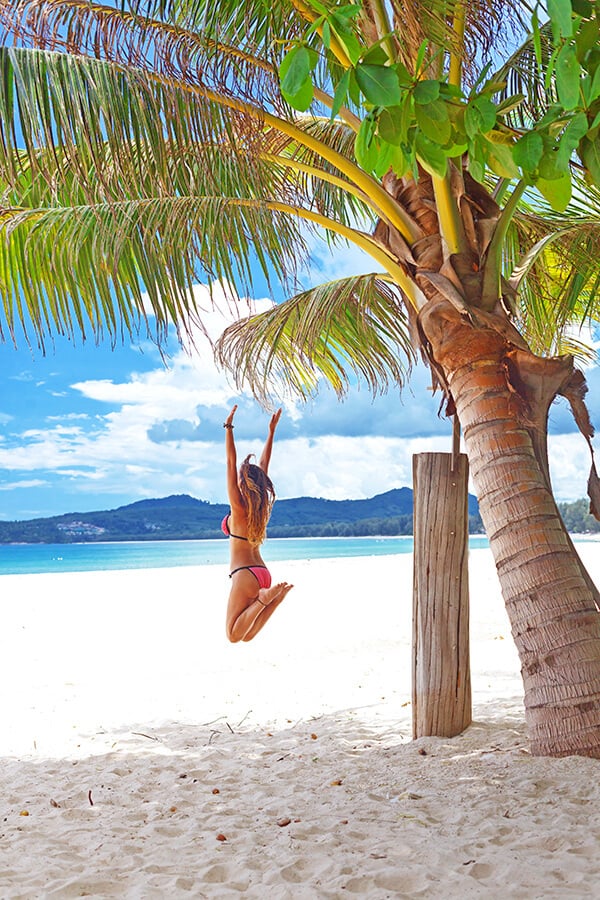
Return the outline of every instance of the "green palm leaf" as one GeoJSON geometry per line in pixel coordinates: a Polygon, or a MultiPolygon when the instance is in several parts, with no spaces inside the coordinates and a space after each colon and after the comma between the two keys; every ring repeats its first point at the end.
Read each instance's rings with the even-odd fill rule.
{"type": "Polygon", "coordinates": [[[519,308],[520,328],[533,349],[542,355],[572,352],[580,358],[589,359],[590,351],[573,339],[573,328],[600,321],[600,276],[597,263],[600,253],[600,191],[589,185],[582,185],[564,214],[557,213],[542,202],[531,202],[515,216],[505,244],[505,263],[507,273],[513,272],[522,277],[519,287],[519,308]]]}
{"type": "Polygon", "coordinates": [[[307,397],[317,389],[319,378],[324,377],[340,396],[348,389],[353,375],[364,380],[373,392],[384,391],[391,383],[403,385],[415,357],[407,320],[396,291],[375,273],[333,281],[301,293],[268,311],[236,323],[225,331],[216,346],[218,361],[233,373],[238,385],[249,382],[256,395],[266,400],[273,390],[273,382],[307,397]]]}
{"type": "Polygon", "coordinates": [[[0,282],[5,322],[3,330],[12,334],[17,320],[25,327],[31,318],[38,343],[42,343],[51,323],[61,333],[73,334],[76,326],[85,334],[89,330],[97,336],[106,331],[114,338],[134,326],[135,311],[145,310],[145,291],[149,299],[148,310],[157,318],[159,333],[171,322],[190,322],[190,288],[199,280],[198,260],[211,278],[252,285],[251,263],[255,252],[268,278],[274,272],[261,248],[276,245],[282,280],[291,277],[299,260],[308,253],[293,218],[258,203],[240,205],[239,200],[220,197],[165,197],[90,206],[38,209],[5,209],[0,224],[0,282]],[[81,297],[82,311],[79,315],[73,297],[81,297]],[[223,222],[229,223],[226,231],[220,227],[223,222]]]}

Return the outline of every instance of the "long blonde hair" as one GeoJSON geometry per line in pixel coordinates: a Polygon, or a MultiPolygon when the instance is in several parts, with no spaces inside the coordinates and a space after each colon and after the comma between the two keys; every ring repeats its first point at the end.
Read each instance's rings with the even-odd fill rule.
{"type": "Polygon", "coordinates": [[[247,535],[250,545],[258,546],[265,540],[267,527],[275,498],[275,492],[273,484],[267,474],[257,465],[249,463],[254,454],[249,454],[239,468],[239,487],[245,504],[247,516],[247,535]]]}

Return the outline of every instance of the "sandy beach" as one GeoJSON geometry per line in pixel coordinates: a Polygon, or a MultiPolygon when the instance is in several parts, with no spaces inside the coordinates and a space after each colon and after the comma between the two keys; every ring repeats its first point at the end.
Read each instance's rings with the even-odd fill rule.
{"type": "MultiPolygon", "coordinates": [[[[273,565],[273,575],[296,586],[263,632],[251,644],[229,645],[223,632],[228,570],[223,566],[53,575],[3,576],[0,657],[2,708],[0,788],[0,898],[257,898],[301,900],[312,898],[574,898],[600,897],[600,761],[577,758],[555,760],[530,757],[525,732],[519,667],[489,550],[471,551],[471,642],[474,724],[459,738],[411,740],[410,671],[412,556],[290,562],[273,565]]],[[[597,583],[600,573],[597,542],[580,549],[597,583]]]]}

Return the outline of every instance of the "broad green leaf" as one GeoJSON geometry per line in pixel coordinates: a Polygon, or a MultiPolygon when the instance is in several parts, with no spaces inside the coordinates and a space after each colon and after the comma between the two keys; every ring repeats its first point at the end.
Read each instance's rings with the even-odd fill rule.
{"type": "Polygon", "coordinates": [[[587,133],[588,140],[593,140],[596,138],[600,124],[600,110],[595,116],[589,129],[587,133]]]}
{"type": "Polygon", "coordinates": [[[422,133],[417,132],[415,143],[416,152],[423,168],[431,174],[443,177],[447,171],[447,158],[441,148],[427,138],[422,133]]]}
{"type": "Polygon", "coordinates": [[[456,143],[452,142],[445,145],[441,148],[446,157],[453,158],[462,157],[467,151],[469,146],[467,142],[456,143]]]}
{"type": "Polygon", "coordinates": [[[410,171],[411,167],[411,161],[404,152],[404,150],[400,147],[395,147],[391,165],[393,170],[398,177],[402,177],[410,171]]]}
{"type": "Polygon", "coordinates": [[[558,212],[563,212],[569,204],[571,197],[571,179],[569,174],[565,174],[559,178],[551,180],[547,180],[540,178],[536,181],[535,186],[548,202],[552,208],[558,212]]]}
{"type": "Polygon", "coordinates": [[[579,154],[590,178],[593,183],[600,187],[600,139],[597,138],[593,141],[583,137],[579,147],[579,154]]]}
{"type": "Polygon", "coordinates": [[[282,94],[291,107],[301,112],[305,112],[310,106],[312,102],[314,94],[314,89],[312,80],[309,76],[297,92],[293,94],[289,94],[282,89],[282,94]]]}
{"type": "Polygon", "coordinates": [[[494,126],[496,122],[496,107],[489,97],[483,94],[476,97],[472,102],[479,112],[481,117],[481,131],[484,133],[491,130],[494,126]]]}
{"type": "Polygon", "coordinates": [[[471,104],[468,104],[465,109],[464,120],[465,130],[468,137],[472,139],[482,131],[482,126],[483,122],[481,113],[478,108],[471,104]]]}
{"type": "Polygon", "coordinates": [[[499,176],[505,178],[520,178],[520,172],[514,161],[511,147],[505,144],[499,143],[494,143],[482,137],[481,140],[487,164],[492,171],[499,176]]]}
{"type": "MultiPolygon", "coordinates": [[[[312,34],[318,34],[320,29],[325,29],[325,26],[329,27],[328,23],[325,16],[321,15],[311,24],[304,35],[305,42],[312,34]]],[[[322,38],[324,44],[325,42],[325,37],[323,33],[322,38]]],[[[329,39],[330,37],[330,28],[329,30],[329,39]]],[[[328,44],[325,46],[329,46],[328,44]]]]}
{"type": "Polygon", "coordinates": [[[440,96],[455,99],[463,99],[464,95],[461,89],[458,85],[449,84],[444,82],[440,82],[440,96]]]}
{"type": "Polygon", "coordinates": [[[483,142],[478,136],[469,143],[468,164],[468,169],[473,178],[481,183],[485,181],[485,172],[486,162],[482,146],[483,142]]]}
{"type": "Polygon", "coordinates": [[[395,146],[399,146],[406,141],[406,128],[403,119],[403,106],[395,106],[382,110],[378,118],[378,135],[385,141],[395,146]]]}
{"type": "Polygon", "coordinates": [[[326,16],[329,12],[327,8],[324,4],[320,3],[319,0],[306,0],[307,5],[321,15],[326,16]]]}
{"type": "Polygon", "coordinates": [[[358,164],[366,171],[371,172],[376,168],[379,151],[379,142],[375,136],[375,121],[370,116],[364,119],[356,136],[354,148],[356,157],[358,164]]]}
{"type": "Polygon", "coordinates": [[[339,24],[346,29],[351,29],[351,20],[356,18],[361,13],[361,7],[359,3],[351,3],[337,7],[332,17],[338,20],[339,24]]]}
{"type": "Polygon", "coordinates": [[[282,93],[289,95],[295,95],[304,87],[305,83],[317,61],[317,54],[313,51],[306,47],[300,46],[292,49],[283,59],[279,70],[282,93]]]}
{"type": "Polygon", "coordinates": [[[559,99],[564,108],[568,110],[573,109],[578,105],[580,97],[580,86],[581,68],[577,58],[575,46],[571,44],[565,44],[560,50],[556,59],[555,68],[556,83],[559,99]]]}
{"type": "Polygon", "coordinates": [[[479,158],[469,155],[468,171],[476,182],[483,183],[485,179],[485,167],[483,162],[479,158]]]}
{"type": "Polygon", "coordinates": [[[346,103],[348,95],[350,82],[351,70],[347,69],[340,80],[335,90],[330,117],[332,121],[338,114],[342,106],[346,103]]]}
{"type": "Polygon", "coordinates": [[[572,8],[575,13],[585,19],[588,19],[592,17],[594,9],[593,4],[588,0],[571,0],[572,4],[572,8]]]}
{"type": "Polygon", "coordinates": [[[520,106],[525,98],[525,94],[515,94],[500,103],[496,108],[496,115],[503,115],[515,109],[520,106]]]}
{"type": "Polygon", "coordinates": [[[589,101],[590,103],[600,97],[600,65],[596,69],[592,78],[589,93],[589,101]]]}
{"type": "Polygon", "coordinates": [[[556,148],[546,150],[539,163],[538,169],[540,178],[546,181],[556,180],[563,177],[568,172],[568,158],[565,163],[559,155],[556,148]]]}
{"type": "Polygon", "coordinates": [[[353,68],[348,70],[350,72],[349,91],[350,98],[356,107],[360,106],[361,100],[361,96],[360,89],[357,84],[355,71],[353,68]]]}
{"type": "Polygon", "coordinates": [[[396,70],[400,84],[404,87],[408,87],[412,82],[412,78],[408,70],[400,60],[394,64],[393,68],[396,70]]]}
{"type": "Polygon", "coordinates": [[[496,107],[487,97],[480,95],[465,106],[464,117],[464,121],[465,131],[469,138],[474,138],[477,134],[491,132],[496,122],[496,107]]]}
{"type": "Polygon", "coordinates": [[[513,150],[513,159],[516,165],[528,173],[532,172],[536,169],[544,151],[544,144],[541,135],[535,131],[531,131],[522,136],[515,144],[513,150]]]}
{"type": "Polygon", "coordinates": [[[363,52],[363,48],[356,36],[348,26],[347,22],[341,16],[334,14],[329,16],[329,20],[332,33],[334,33],[340,44],[344,49],[353,66],[357,64],[363,52]]]}
{"type": "Polygon", "coordinates": [[[368,64],[380,66],[385,66],[388,61],[388,57],[385,51],[379,42],[372,47],[362,56],[361,65],[368,64]]]}
{"type": "Polygon", "coordinates": [[[413,95],[415,103],[420,104],[424,104],[431,103],[439,97],[440,89],[440,83],[435,80],[423,80],[417,82],[413,89],[413,95]]]}
{"type": "Polygon", "coordinates": [[[417,53],[415,65],[415,70],[417,74],[419,74],[424,63],[427,52],[428,46],[428,40],[423,40],[420,45],[417,53]]]}
{"type": "Polygon", "coordinates": [[[360,64],[355,67],[356,80],[367,101],[377,106],[385,107],[396,106],[400,104],[402,97],[402,93],[397,74],[393,68],[377,65],[360,64]]]}
{"type": "Polygon", "coordinates": [[[578,112],[571,120],[565,129],[560,139],[558,153],[562,165],[565,171],[573,153],[578,146],[581,139],[588,131],[588,125],[587,116],[582,112],[578,112]]]}
{"type": "Polygon", "coordinates": [[[383,177],[389,170],[392,166],[394,156],[394,152],[396,148],[392,145],[384,141],[378,141],[378,154],[376,162],[373,168],[374,173],[379,177],[383,177]]]}
{"type": "Polygon", "coordinates": [[[572,36],[573,30],[572,9],[571,0],[547,0],[547,9],[552,25],[554,35],[568,38],[572,36]]]}
{"type": "Polygon", "coordinates": [[[491,62],[487,62],[478,74],[472,87],[471,96],[475,95],[478,89],[483,83],[489,72],[491,68],[491,62]]]}
{"type": "Polygon", "coordinates": [[[597,44],[599,33],[599,24],[598,19],[594,18],[582,23],[575,37],[578,59],[582,63],[586,54],[590,50],[597,44]]]}
{"type": "Polygon", "coordinates": [[[427,104],[415,104],[415,114],[417,123],[424,135],[435,143],[440,145],[444,145],[450,140],[452,132],[452,128],[447,109],[446,103],[440,100],[436,100],[427,104]]]}

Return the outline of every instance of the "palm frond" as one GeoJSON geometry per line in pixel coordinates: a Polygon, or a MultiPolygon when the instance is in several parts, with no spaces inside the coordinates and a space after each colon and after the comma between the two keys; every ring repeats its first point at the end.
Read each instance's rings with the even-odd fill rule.
{"type": "Polygon", "coordinates": [[[159,338],[170,322],[189,323],[194,314],[190,291],[202,273],[216,279],[244,284],[251,290],[253,261],[257,259],[267,278],[289,279],[299,261],[309,255],[302,235],[292,217],[273,210],[258,202],[252,205],[221,197],[161,198],[67,208],[25,209],[3,209],[0,224],[0,287],[4,319],[0,331],[13,335],[17,321],[25,328],[31,319],[37,342],[42,345],[51,325],[60,333],[73,334],[76,326],[85,334],[88,330],[96,336],[106,332],[114,339],[121,332],[134,330],[135,310],[144,310],[144,293],[149,295],[149,311],[156,317],[159,338]],[[276,247],[274,266],[267,249],[276,247]]]}
{"type": "Polygon", "coordinates": [[[73,0],[0,0],[0,43],[7,44],[11,36],[22,46],[45,50],[56,50],[111,62],[120,66],[183,84],[199,85],[254,102],[259,98],[265,108],[276,108],[280,113],[285,107],[280,93],[277,72],[269,55],[256,56],[252,45],[243,42],[238,45],[227,44],[205,32],[197,32],[110,6],[73,0]]]}
{"type": "Polygon", "coordinates": [[[291,41],[305,31],[306,22],[299,16],[291,0],[280,0],[276,3],[259,0],[247,0],[243,3],[232,0],[216,3],[212,0],[120,0],[120,4],[126,9],[141,17],[157,18],[186,29],[204,34],[212,38],[222,39],[225,34],[232,45],[252,48],[263,56],[277,51],[283,39],[291,41]]]}
{"type": "Polygon", "coordinates": [[[310,148],[257,120],[250,123],[244,114],[201,96],[192,98],[177,84],[148,83],[142,73],[119,69],[104,62],[50,52],[0,48],[0,114],[0,133],[5,151],[0,157],[0,175],[9,183],[18,183],[23,168],[29,167],[57,191],[61,181],[76,179],[78,187],[86,191],[91,203],[99,197],[150,196],[158,192],[207,193],[221,191],[226,195],[278,197],[314,207],[326,215],[333,213],[348,225],[358,216],[364,216],[366,195],[361,203],[344,189],[341,172],[318,152],[329,146],[337,156],[351,153],[352,143],[347,125],[312,120],[298,121],[294,134],[303,128],[312,141],[310,148]],[[282,154],[310,169],[309,176],[273,171],[260,160],[282,154]],[[22,153],[17,146],[16,132],[21,132],[28,153],[22,153]],[[224,173],[228,173],[229,183],[220,184],[224,173]],[[47,111],[45,125],[40,115],[40,109],[47,111]],[[331,175],[339,181],[332,187],[331,175]]]}
{"type": "MultiPolygon", "coordinates": [[[[557,98],[555,86],[553,79],[546,85],[540,74],[539,63],[537,59],[532,35],[528,34],[522,44],[510,55],[499,69],[494,72],[493,81],[506,82],[506,87],[497,94],[499,101],[521,94],[524,98],[522,103],[504,115],[505,122],[516,128],[529,127],[533,121],[538,121],[547,112],[548,108],[557,98]]],[[[552,35],[549,22],[540,28],[540,39],[542,55],[542,67],[546,70],[553,51],[552,35]]]]}
{"type": "Polygon", "coordinates": [[[523,277],[519,285],[518,305],[521,330],[534,350],[543,355],[574,351],[580,357],[583,349],[573,338],[573,327],[600,321],[600,275],[597,262],[600,257],[600,190],[591,186],[585,186],[585,192],[579,191],[565,212],[560,215],[540,201],[534,204],[532,200],[515,217],[505,245],[505,262],[508,272],[520,269],[523,277]]]}
{"type": "Polygon", "coordinates": [[[343,395],[349,386],[353,375],[365,381],[372,392],[385,391],[390,384],[403,385],[415,358],[406,317],[396,291],[375,273],[329,282],[300,294],[264,313],[240,321],[229,327],[218,341],[216,349],[218,362],[232,372],[238,385],[248,382],[256,395],[266,400],[272,392],[274,383],[306,398],[316,391],[320,377],[326,379],[339,395],[343,395]]]}
{"type": "MultiPolygon", "coordinates": [[[[285,136],[273,136],[272,145],[278,149],[278,155],[272,162],[286,167],[298,191],[306,200],[305,205],[328,217],[336,219],[351,228],[360,222],[362,228],[375,226],[378,216],[368,204],[370,199],[361,193],[355,193],[338,168],[326,160],[318,150],[285,136]]],[[[306,134],[316,138],[319,143],[329,147],[345,158],[352,159],[354,154],[354,132],[342,122],[310,117],[306,117],[301,126],[306,134]]]]}
{"type": "Polygon", "coordinates": [[[412,72],[421,45],[424,41],[433,49],[439,48],[443,52],[449,54],[459,54],[463,62],[467,82],[472,82],[476,66],[481,66],[482,60],[486,61],[492,51],[497,53],[499,48],[514,41],[514,34],[523,31],[522,4],[516,0],[504,0],[498,3],[491,0],[476,0],[468,3],[463,0],[417,0],[407,3],[402,0],[392,0],[393,15],[399,56],[412,72]],[[464,11],[465,17],[464,37],[457,38],[453,20],[464,11]]]}

